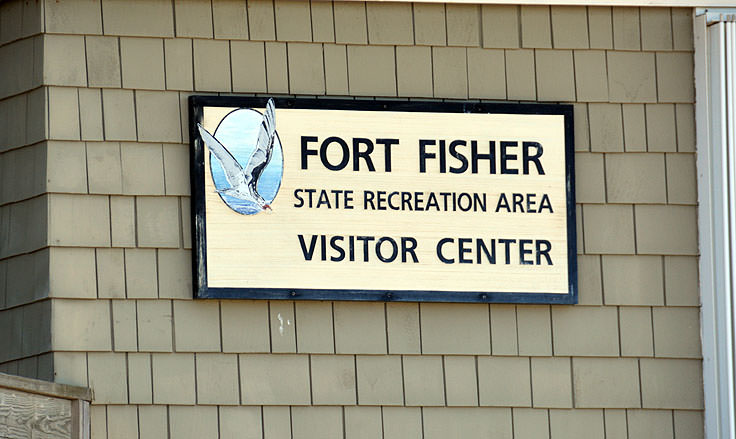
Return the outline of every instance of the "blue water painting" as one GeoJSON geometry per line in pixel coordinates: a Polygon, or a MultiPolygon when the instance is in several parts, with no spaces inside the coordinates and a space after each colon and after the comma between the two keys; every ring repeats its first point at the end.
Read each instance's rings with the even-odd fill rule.
{"type": "MultiPolygon", "coordinates": [[[[255,148],[263,116],[260,112],[250,109],[241,108],[233,111],[224,117],[213,134],[216,139],[233,155],[243,168],[245,168],[255,148]]],[[[268,204],[272,203],[279,190],[283,174],[283,156],[281,142],[276,132],[271,159],[257,182],[257,191],[268,204]]],[[[230,208],[239,213],[249,215],[261,212],[261,208],[253,202],[239,199],[228,195],[219,194],[221,198],[230,208]]],[[[230,187],[219,161],[210,152],[210,166],[215,186],[219,191],[230,187]]]]}

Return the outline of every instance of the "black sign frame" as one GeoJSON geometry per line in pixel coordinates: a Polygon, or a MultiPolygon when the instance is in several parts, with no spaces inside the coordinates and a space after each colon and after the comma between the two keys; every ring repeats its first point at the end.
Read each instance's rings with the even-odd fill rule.
{"type": "Polygon", "coordinates": [[[189,121],[193,265],[192,263],[194,299],[322,300],[351,301],[481,303],[551,304],[578,304],[577,261],[577,238],[575,192],[573,106],[569,104],[475,102],[426,100],[416,101],[351,99],[326,99],[283,97],[273,97],[277,108],[384,111],[509,114],[551,114],[564,116],[567,226],[568,254],[568,290],[566,294],[550,293],[402,290],[324,289],[277,288],[239,288],[209,287],[207,280],[206,229],[205,227],[204,154],[206,150],[195,124],[203,121],[203,108],[207,106],[256,108],[265,107],[269,96],[257,97],[196,95],[189,97],[189,121]]]}

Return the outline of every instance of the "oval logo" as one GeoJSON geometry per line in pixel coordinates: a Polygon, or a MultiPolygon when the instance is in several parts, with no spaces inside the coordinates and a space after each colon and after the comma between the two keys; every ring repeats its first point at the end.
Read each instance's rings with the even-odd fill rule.
{"type": "Polygon", "coordinates": [[[275,122],[273,100],[270,99],[263,114],[250,108],[243,108],[232,111],[223,118],[213,134],[209,134],[203,127],[199,126],[200,134],[210,153],[210,169],[216,189],[223,202],[235,212],[245,215],[255,214],[271,208],[271,204],[279,191],[283,174],[283,155],[281,142],[275,129],[275,122]]]}

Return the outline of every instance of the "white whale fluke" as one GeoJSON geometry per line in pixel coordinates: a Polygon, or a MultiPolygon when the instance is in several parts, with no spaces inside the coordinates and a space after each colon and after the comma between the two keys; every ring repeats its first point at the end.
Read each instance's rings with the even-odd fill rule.
{"type": "Polygon", "coordinates": [[[252,202],[259,206],[261,210],[272,209],[257,191],[257,184],[259,179],[271,158],[273,150],[275,135],[275,122],[274,103],[273,99],[268,99],[258,135],[256,146],[244,169],[224,145],[205,129],[201,124],[197,124],[200,135],[208,149],[220,164],[225,174],[226,179],[230,187],[216,192],[243,200],[252,202]]]}

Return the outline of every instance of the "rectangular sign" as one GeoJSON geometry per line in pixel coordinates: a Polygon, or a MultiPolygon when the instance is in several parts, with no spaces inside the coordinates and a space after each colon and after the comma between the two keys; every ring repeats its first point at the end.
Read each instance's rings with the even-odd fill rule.
{"type": "Polygon", "coordinates": [[[287,299],[537,303],[577,303],[572,105],[419,102],[194,96],[190,98],[190,108],[195,297],[287,299]]]}

